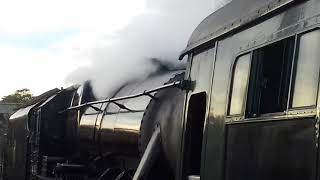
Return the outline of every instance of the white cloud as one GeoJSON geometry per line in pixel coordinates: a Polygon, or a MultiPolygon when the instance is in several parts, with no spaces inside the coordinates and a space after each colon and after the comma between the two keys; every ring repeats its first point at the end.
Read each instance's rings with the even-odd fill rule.
{"type": "Polygon", "coordinates": [[[32,92],[36,95],[55,87],[65,86],[65,78],[69,73],[82,66],[90,64],[91,52],[91,48],[95,47],[99,44],[107,45],[107,42],[101,42],[102,37],[109,35],[127,25],[131,19],[145,11],[145,0],[54,0],[9,0],[0,0],[0,42],[2,37],[11,37],[15,39],[22,39],[36,33],[57,32],[74,32],[72,36],[67,36],[63,39],[53,44],[49,44],[49,48],[31,48],[14,46],[14,43],[0,45],[0,86],[0,98],[20,88],[30,88],[32,92]]]}
{"type": "Polygon", "coordinates": [[[71,30],[92,31],[107,31],[111,32],[124,26],[131,18],[140,13],[145,9],[144,0],[62,0],[27,0],[29,1],[21,0],[0,0],[0,32],[5,33],[19,35],[23,35],[27,33],[54,31],[62,31],[67,29],[71,30]]]}
{"type": "Polygon", "coordinates": [[[0,95],[6,95],[13,92],[18,89],[25,88],[29,88],[33,93],[37,95],[42,93],[52,88],[64,86],[64,80],[67,75],[78,67],[85,64],[85,62],[80,63],[60,55],[47,50],[14,48],[0,47],[0,62],[1,66],[0,77],[0,82],[1,86],[0,91],[0,95]]]}

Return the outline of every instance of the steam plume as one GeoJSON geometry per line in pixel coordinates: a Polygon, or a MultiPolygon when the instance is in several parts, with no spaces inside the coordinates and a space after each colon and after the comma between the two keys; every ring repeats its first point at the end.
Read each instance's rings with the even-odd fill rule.
{"type": "Polygon", "coordinates": [[[92,81],[95,92],[103,99],[107,96],[115,89],[130,80],[140,78],[146,78],[149,74],[153,73],[159,69],[159,62],[172,66],[172,69],[182,67],[184,62],[178,62],[177,58],[180,52],[185,48],[188,38],[194,29],[201,21],[204,18],[218,8],[230,1],[230,0],[161,0],[146,0],[147,10],[144,14],[134,18],[131,23],[121,30],[116,32],[114,36],[103,36],[104,45],[97,47],[92,47],[90,51],[92,63],[88,66],[76,70],[67,78],[67,82],[76,83],[80,83],[89,79],[92,81]]]}

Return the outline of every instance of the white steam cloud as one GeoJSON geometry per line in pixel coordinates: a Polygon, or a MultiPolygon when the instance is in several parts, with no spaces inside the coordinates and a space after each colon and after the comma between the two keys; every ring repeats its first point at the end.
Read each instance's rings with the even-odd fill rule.
{"type": "MultiPolygon", "coordinates": [[[[91,44],[91,47],[87,48],[85,53],[89,56],[90,60],[89,65],[79,68],[67,77],[67,83],[81,83],[87,80],[91,80],[95,89],[96,93],[102,95],[100,98],[104,97],[129,80],[146,77],[157,69],[151,62],[150,59],[153,58],[174,63],[178,66],[180,62],[177,60],[180,52],[185,48],[188,39],[195,27],[208,15],[231,0],[204,0],[200,1],[196,0],[146,0],[146,10],[141,14],[133,18],[129,24],[124,28],[115,32],[111,35],[102,34],[98,36],[99,42],[91,44]]],[[[100,22],[104,24],[109,22],[100,22]]]]}

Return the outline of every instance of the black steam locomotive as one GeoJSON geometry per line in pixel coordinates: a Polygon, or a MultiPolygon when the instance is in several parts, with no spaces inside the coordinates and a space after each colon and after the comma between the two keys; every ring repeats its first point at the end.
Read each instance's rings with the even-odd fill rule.
{"type": "Polygon", "coordinates": [[[90,83],[62,90],[51,90],[14,114],[10,119],[5,175],[8,180],[53,179],[82,179],[107,180],[134,179],[219,180],[316,180],[320,178],[320,125],[320,12],[320,0],[234,0],[202,21],[190,37],[187,47],[181,54],[180,60],[187,54],[188,58],[184,75],[178,75],[181,71],[168,71],[156,74],[145,80],[129,82],[115,90],[113,95],[104,100],[95,100],[94,87],[90,83]]]}
{"type": "MultiPolygon", "coordinates": [[[[181,116],[182,111],[183,95],[180,84],[183,77],[182,71],[158,72],[145,79],[132,81],[115,90],[113,95],[102,101],[97,101],[91,82],[87,82],[80,86],[74,86],[62,90],[54,89],[43,94],[11,116],[8,134],[8,146],[5,176],[8,179],[95,179],[132,179],[154,130],[160,123],[164,123],[164,119],[170,119],[170,129],[181,116]]],[[[173,177],[169,166],[174,166],[174,158],[164,155],[176,151],[173,146],[164,151],[157,147],[162,155],[153,168],[155,173],[157,166],[164,166],[160,172],[151,175],[158,179],[173,177]],[[171,164],[164,159],[171,159],[171,164]]],[[[169,140],[164,145],[179,143],[175,138],[174,131],[164,137],[169,140]]]]}

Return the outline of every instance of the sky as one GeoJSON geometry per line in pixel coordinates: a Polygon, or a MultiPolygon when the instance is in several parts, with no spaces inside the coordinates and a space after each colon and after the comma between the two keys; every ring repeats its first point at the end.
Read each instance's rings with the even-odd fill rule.
{"type": "Polygon", "coordinates": [[[80,83],[89,79],[93,80],[100,79],[95,82],[110,84],[118,77],[138,76],[151,70],[142,67],[147,66],[145,61],[138,59],[158,58],[168,60],[176,59],[187,43],[188,37],[196,26],[205,17],[229,1],[224,2],[220,0],[126,0],[53,0],[0,0],[0,97],[13,93],[16,89],[29,88],[35,96],[53,88],[66,87],[75,83],[80,83]]]}

